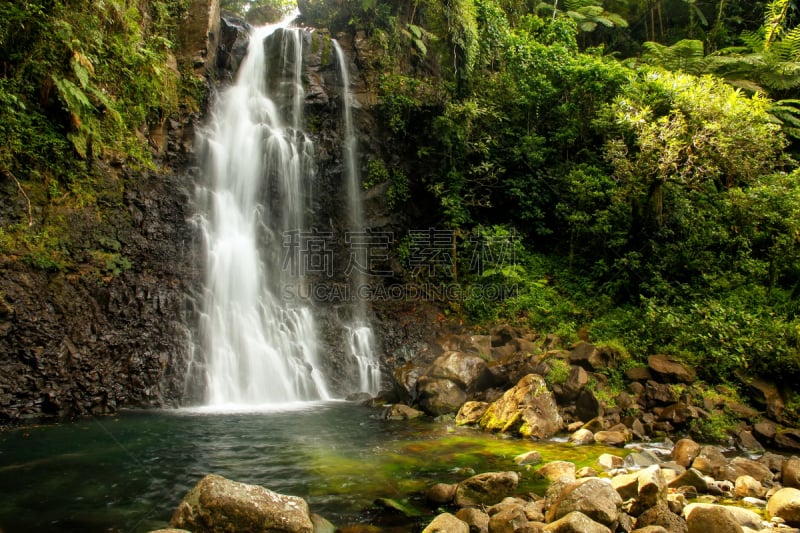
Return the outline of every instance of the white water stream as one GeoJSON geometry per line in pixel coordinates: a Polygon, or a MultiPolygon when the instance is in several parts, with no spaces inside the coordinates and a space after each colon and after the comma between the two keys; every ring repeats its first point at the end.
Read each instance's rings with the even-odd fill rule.
{"type": "Polygon", "coordinates": [[[207,403],[212,406],[270,404],[330,398],[325,380],[319,369],[317,337],[311,309],[281,301],[280,294],[285,284],[303,285],[303,276],[286,259],[288,237],[294,235],[296,240],[307,230],[305,217],[308,210],[313,169],[314,147],[302,130],[303,91],[301,78],[302,52],[300,31],[283,23],[255,29],[235,84],[220,94],[207,129],[201,135],[207,186],[200,191],[205,210],[200,222],[207,246],[204,310],[201,326],[206,365],[207,403]],[[280,39],[280,64],[269,64],[263,41],[280,39]],[[267,81],[270,76],[281,76],[284,98],[269,93],[267,81]]]}
{"type": "MultiPolygon", "coordinates": [[[[281,295],[296,293],[306,286],[299,254],[304,248],[304,236],[312,232],[306,215],[311,212],[311,194],[315,176],[314,145],[304,131],[303,36],[300,29],[290,27],[289,20],[254,30],[235,84],[220,94],[207,127],[199,136],[206,182],[199,190],[203,214],[198,217],[207,249],[204,303],[201,324],[201,340],[205,363],[206,405],[213,409],[235,409],[239,406],[271,406],[330,399],[327,382],[320,369],[318,338],[311,308],[281,299],[281,295]]],[[[343,89],[343,145],[347,232],[364,233],[362,194],[358,165],[358,145],[353,123],[349,72],[345,55],[337,42],[333,40],[343,89]]],[[[350,321],[343,328],[345,350],[353,362],[357,390],[375,394],[380,391],[381,373],[375,350],[375,336],[368,322],[365,302],[356,301],[350,321]]],[[[356,270],[348,278],[354,293],[366,282],[366,273],[356,270]]]]}
{"type": "MultiPolygon", "coordinates": [[[[344,135],[344,145],[345,179],[348,202],[348,222],[349,232],[363,233],[365,229],[362,198],[363,190],[360,177],[358,159],[358,142],[353,124],[352,112],[353,102],[347,59],[339,43],[332,40],[337,60],[342,88],[344,135]]],[[[380,365],[376,354],[374,334],[367,320],[365,301],[357,299],[350,324],[345,329],[347,346],[350,356],[356,360],[359,376],[359,390],[375,395],[380,391],[381,381],[380,365]]],[[[358,294],[360,289],[366,282],[366,273],[358,269],[353,269],[349,280],[353,293],[358,294]]]]}

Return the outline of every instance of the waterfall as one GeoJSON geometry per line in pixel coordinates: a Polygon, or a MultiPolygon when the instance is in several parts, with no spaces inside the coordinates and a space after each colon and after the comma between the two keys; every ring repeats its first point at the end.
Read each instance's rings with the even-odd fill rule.
{"type": "Polygon", "coordinates": [[[307,229],[306,212],[310,210],[310,188],[314,172],[314,145],[303,131],[302,34],[285,22],[255,29],[252,33],[247,54],[239,70],[236,83],[220,94],[208,126],[199,136],[206,181],[199,189],[200,203],[206,208],[198,218],[207,249],[204,306],[200,325],[206,368],[207,404],[217,406],[232,404],[272,404],[329,398],[326,382],[319,369],[317,335],[311,309],[284,301],[281,296],[286,286],[303,287],[303,271],[289,252],[303,245],[302,238],[307,229]],[[271,53],[277,45],[280,53],[271,53]]]}
{"type": "MultiPolygon", "coordinates": [[[[343,151],[348,213],[347,222],[348,231],[352,234],[364,234],[365,225],[363,211],[362,188],[358,160],[358,144],[352,119],[352,94],[347,60],[340,45],[336,40],[332,40],[339,68],[342,91],[344,132],[343,151]]],[[[376,394],[380,391],[381,381],[380,367],[375,348],[374,335],[367,318],[365,302],[360,298],[356,298],[354,311],[349,325],[345,326],[346,344],[350,356],[355,360],[358,371],[358,379],[360,391],[376,394]]],[[[366,282],[366,273],[356,267],[351,273],[349,282],[354,294],[358,294],[359,290],[366,282]]]]}

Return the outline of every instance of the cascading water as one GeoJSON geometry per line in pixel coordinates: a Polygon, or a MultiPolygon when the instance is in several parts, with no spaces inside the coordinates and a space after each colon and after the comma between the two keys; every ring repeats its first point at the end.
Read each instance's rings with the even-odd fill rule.
{"type": "Polygon", "coordinates": [[[310,206],[310,183],[314,174],[313,145],[303,132],[302,43],[300,29],[293,29],[285,22],[253,30],[247,54],[237,75],[237,82],[220,95],[207,130],[199,136],[204,150],[207,186],[200,189],[201,202],[206,206],[200,221],[207,249],[204,306],[201,326],[206,365],[207,404],[214,406],[230,404],[270,404],[329,398],[326,383],[319,370],[315,325],[310,308],[290,305],[279,297],[287,285],[303,286],[303,274],[287,252],[300,246],[306,226],[305,215],[310,206]],[[272,50],[278,45],[280,53],[266,55],[265,46],[272,50]],[[284,80],[278,85],[266,83],[269,78],[284,80]]]}
{"type": "MultiPolygon", "coordinates": [[[[358,163],[358,143],[353,125],[352,110],[352,95],[347,61],[339,42],[333,40],[342,86],[344,137],[343,147],[348,211],[348,228],[350,232],[363,233],[365,225],[363,212],[362,189],[358,163]]],[[[366,318],[366,308],[363,300],[357,297],[350,325],[345,326],[347,348],[357,364],[360,390],[374,395],[380,391],[381,381],[380,365],[376,353],[373,331],[366,318]]],[[[357,268],[352,270],[349,281],[353,291],[356,295],[366,282],[366,273],[357,268]]]]}

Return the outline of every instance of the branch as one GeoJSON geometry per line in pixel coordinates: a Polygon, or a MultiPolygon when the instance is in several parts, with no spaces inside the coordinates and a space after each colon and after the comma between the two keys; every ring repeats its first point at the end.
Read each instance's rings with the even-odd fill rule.
{"type": "Polygon", "coordinates": [[[4,169],[5,174],[6,174],[12,178],[16,184],[20,192],[25,198],[27,203],[28,223],[29,227],[33,226],[32,212],[31,201],[29,197],[22,187],[21,184],[11,171],[4,169]]]}

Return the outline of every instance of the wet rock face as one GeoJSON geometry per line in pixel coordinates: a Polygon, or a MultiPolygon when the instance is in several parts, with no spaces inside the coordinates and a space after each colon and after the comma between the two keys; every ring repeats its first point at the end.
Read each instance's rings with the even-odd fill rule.
{"type": "MultiPolygon", "coordinates": [[[[130,261],[132,268],[113,277],[96,272],[49,272],[33,268],[22,262],[9,260],[0,271],[0,291],[3,301],[0,317],[0,419],[109,413],[121,406],[168,406],[183,395],[189,356],[190,335],[186,325],[192,313],[189,296],[197,291],[199,278],[193,256],[194,233],[188,221],[189,175],[154,176],[149,175],[125,177],[123,205],[103,219],[120,245],[120,255],[130,261]]],[[[88,216],[71,220],[71,230],[75,235],[96,234],[98,221],[88,216]]]]}

